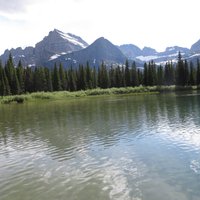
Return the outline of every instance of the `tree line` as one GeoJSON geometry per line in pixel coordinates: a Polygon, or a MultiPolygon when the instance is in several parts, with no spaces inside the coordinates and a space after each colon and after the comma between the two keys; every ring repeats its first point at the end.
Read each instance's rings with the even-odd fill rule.
{"type": "Polygon", "coordinates": [[[116,67],[112,66],[109,68],[102,62],[99,68],[91,67],[88,62],[85,66],[81,65],[77,68],[64,69],[61,63],[59,66],[55,65],[53,69],[42,67],[35,67],[34,69],[29,67],[23,67],[20,60],[16,67],[14,66],[11,53],[4,67],[0,61],[0,96],[13,95],[42,91],[48,92],[59,91],[73,91],[91,89],[99,87],[100,88],[123,87],[133,87],[141,85],[146,86],[165,85],[170,86],[168,85],[187,86],[200,85],[200,64],[198,58],[195,68],[193,62],[188,63],[187,60],[183,60],[179,51],[178,57],[178,61],[175,66],[172,62],[168,62],[163,66],[157,66],[153,61],[144,64],[144,69],[137,68],[135,62],[130,65],[128,61],[126,61],[125,65],[116,67]]]}

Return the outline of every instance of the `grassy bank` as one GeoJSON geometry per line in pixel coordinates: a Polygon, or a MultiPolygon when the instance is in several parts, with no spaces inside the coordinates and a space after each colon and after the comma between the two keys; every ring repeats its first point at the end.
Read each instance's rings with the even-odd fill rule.
{"type": "Polygon", "coordinates": [[[142,94],[156,94],[165,92],[186,91],[192,90],[196,90],[199,89],[195,86],[189,87],[190,86],[185,87],[169,86],[150,86],[146,87],[141,86],[137,87],[129,87],[117,88],[99,89],[101,88],[87,90],[83,91],[69,92],[69,91],[49,92],[39,92],[35,93],[27,94],[12,96],[0,97],[0,102],[4,104],[17,103],[22,103],[26,101],[33,101],[38,99],[45,100],[43,99],[50,100],[57,100],[70,98],[83,97],[89,96],[106,95],[135,94],[135,95],[142,94]]]}

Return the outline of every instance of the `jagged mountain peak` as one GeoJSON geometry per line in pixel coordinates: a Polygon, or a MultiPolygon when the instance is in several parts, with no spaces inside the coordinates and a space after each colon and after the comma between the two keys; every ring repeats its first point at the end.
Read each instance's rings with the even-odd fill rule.
{"type": "Polygon", "coordinates": [[[35,49],[36,58],[36,62],[37,66],[39,63],[40,65],[46,63],[46,61],[51,60],[60,56],[60,55],[67,54],[72,52],[81,50],[82,49],[87,47],[88,45],[82,38],[73,34],[69,33],[65,33],[57,29],[53,29],[55,30],[49,32],[48,36],[44,37],[44,39],[38,43],[36,44],[35,49]]]}
{"type": "Polygon", "coordinates": [[[57,29],[55,29],[51,32],[50,33],[56,34],[65,40],[66,40],[74,44],[75,45],[83,47],[81,48],[85,48],[89,45],[80,37],[75,35],[76,34],[69,33],[65,33],[57,29]]]}

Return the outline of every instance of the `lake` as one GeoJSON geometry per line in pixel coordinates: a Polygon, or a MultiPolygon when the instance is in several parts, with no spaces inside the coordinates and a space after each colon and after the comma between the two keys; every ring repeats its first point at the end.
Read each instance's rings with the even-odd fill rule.
{"type": "Polygon", "coordinates": [[[172,94],[155,95],[90,97],[63,101],[51,101],[31,102],[23,104],[0,105],[0,200],[7,200],[106,200],[200,200],[200,93],[176,93],[172,94]]]}

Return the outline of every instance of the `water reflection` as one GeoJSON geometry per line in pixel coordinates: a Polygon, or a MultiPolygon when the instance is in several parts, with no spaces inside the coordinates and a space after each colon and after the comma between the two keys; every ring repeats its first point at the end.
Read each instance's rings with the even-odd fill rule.
{"type": "Polygon", "coordinates": [[[37,199],[62,199],[67,196],[69,200],[73,199],[124,199],[145,200],[176,199],[198,199],[200,183],[199,184],[200,161],[199,157],[200,151],[200,96],[196,94],[182,94],[177,94],[138,96],[97,97],[66,101],[32,103],[21,105],[0,105],[0,180],[0,195],[3,200],[22,199],[28,199],[32,194],[37,199]]]}

